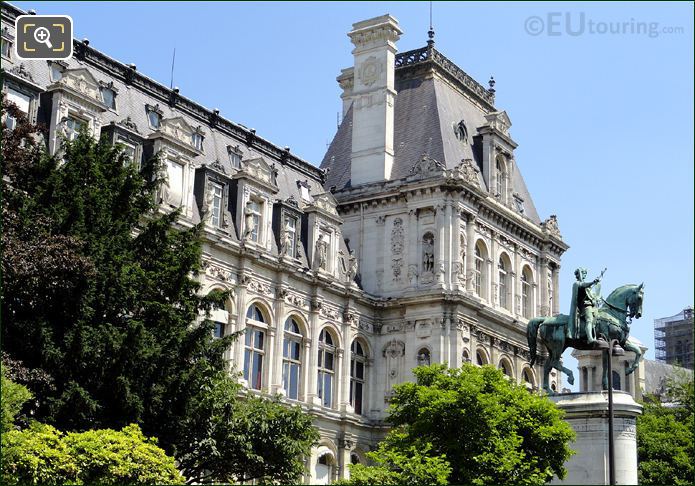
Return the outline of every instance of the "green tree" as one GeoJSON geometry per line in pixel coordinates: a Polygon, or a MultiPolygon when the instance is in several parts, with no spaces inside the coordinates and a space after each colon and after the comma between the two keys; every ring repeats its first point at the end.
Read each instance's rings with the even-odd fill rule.
{"type": "Polygon", "coordinates": [[[311,418],[298,407],[289,407],[278,401],[247,396],[242,400],[237,399],[240,386],[225,373],[221,373],[203,385],[209,392],[200,395],[194,401],[183,428],[187,435],[180,440],[188,445],[179,457],[180,469],[190,482],[204,482],[212,479],[228,482],[251,481],[289,483],[300,481],[304,468],[303,458],[308,456],[312,445],[318,438],[318,433],[311,423],[311,418]]]}
{"type": "MultiPolygon", "coordinates": [[[[545,484],[556,475],[562,479],[566,473],[564,464],[571,454],[569,443],[575,436],[571,428],[563,419],[561,411],[547,398],[528,392],[525,387],[512,383],[498,370],[490,366],[478,367],[466,364],[461,369],[449,369],[440,364],[414,369],[416,382],[396,385],[391,402],[389,421],[397,428],[390,433],[383,451],[397,452],[413,458],[413,451],[427,451],[428,456],[445,458],[451,466],[450,483],[463,484],[545,484]]],[[[375,459],[377,463],[389,463],[389,457],[382,452],[375,459]]]]}
{"type": "Polygon", "coordinates": [[[6,372],[4,366],[0,368],[1,385],[1,412],[2,414],[0,431],[3,433],[7,431],[11,430],[16,418],[25,402],[32,398],[31,392],[24,386],[13,382],[5,376],[6,372]]]}
{"type": "Polygon", "coordinates": [[[693,376],[677,376],[666,383],[666,399],[670,401],[666,406],[655,396],[645,396],[643,413],[637,420],[638,470],[640,484],[668,484],[689,485],[695,483],[695,473],[693,465],[695,435],[693,431],[695,426],[693,407],[693,376]]]}
{"type": "Polygon", "coordinates": [[[448,479],[451,473],[451,466],[444,455],[432,455],[432,445],[428,443],[421,443],[410,445],[403,444],[406,438],[400,430],[394,430],[389,433],[384,441],[380,443],[377,450],[367,453],[367,458],[373,463],[369,465],[359,464],[349,465],[350,479],[338,481],[338,484],[357,486],[417,484],[442,485],[449,484],[448,479]]]}
{"type": "Polygon", "coordinates": [[[121,149],[82,133],[75,141],[63,144],[61,160],[47,156],[36,141],[38,133],[18,111],[12,114],[20,121],[14,131],[3,129],[3,208],[4,220],[2,266],[3,270],[2,329],[3,348],[28,368],[52,370],[53,389],[35,390],[39,406],[37,417],[62,429],[119,428],[129,423],[142,423],[149,434],[157,433],[171,451],[181,431],[177,428],[193,397],[201,391],[194,386],[207,372],[226,369],[222,354],[233,338],[212,339],[212,322],[191,326],[197,319],[226,298],[221,292],[201,297],[198,276],[201,258],[200,227],[184,228],[177,224],[179,213],[162,214],[157,211],[155,192],[162,181],[155,178],[160,162],[157,158],[144,162],[141,171],[126,162],[121,149]]]}
{"type": "Polygon", "coordinates": [[[51,370],[50,380],[28,382],[39,404],[34,416],[65,431],[123,427],[131,423],[140,424],[147,436],[156,436],[166,452],[181,459],[184,472],[195,478],[247,478],[294,482],[302,475],[301,459],[316,435],[308,417],[297,409],[285,409],[274,401],[238,400],[238,385],[228,375],[223,354],[236,336],[214,339],[209,319],[193,326],[214,307],[222,306],[229,294],[217,291],[201,296],[198,278],[201,267],[203,225],[191,226],[179,221],[179,212],[160,213],[157,202],[161,161],[155,157],[138,168],[128,163],[120,148],[94,139],[84,131],[73,141],[63,143],[59,158],[49,157],[41,147],[41,135],[15,106],[3,106],[19,121],[15,130],[2,130],[3,212],[5,226],[2,235],[2,284],[3,346],[13,360],[20,360],[30,371],[51,370]]]}
{"type": "Polygon", "coordinates": [[[156,440],[144,436],[137,425],[129,425],[118,431],[107,429],[63,434],[52,426],[33,422],[29,428],[21,431],[16,430],[3,434],[2,481],[4,485],[25,484],[118,484],[183,484],[183,478],[177,470],[172,457],[167,456],[163,450],[156,445],[156,440]]]}

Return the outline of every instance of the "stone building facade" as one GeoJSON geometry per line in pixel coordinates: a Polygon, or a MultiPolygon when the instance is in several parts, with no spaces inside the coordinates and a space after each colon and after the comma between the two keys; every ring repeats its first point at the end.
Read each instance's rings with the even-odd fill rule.
{"type": "MultiPolygon", "coordinates": [[[[491,364],[502,369],[511,379],[535,388],[540,378],[542,361],[531,369],[525,331],[528,317],[558,313],[558,279],[561,256],[566,249],[554,216],[540,220],[513,153],[517,145],[510,135],[510,117],[494,106],[494,83],[484,88],[433,47],[432,38],[424,48],[397,54],[396,45],[401,32],[396,20],[388,15],[354,24],[349,36],[354,46],[354,66],[343,70],[337,79],[342,89],[344,118],[319,168],[270,143],[253,130],[231,121],[140,73],[133,64],[124,64],[89,46],[88,40],[74,41],[74,56],[66,62],[19,61],[14,51],[14,19],[23,12],[7,3],[2,5],[2,91],[36,122],[49,127],[48,147],[51,153],[59,153],[61,138],[72,138],[83,125],[91,134],[122,144],[134,164],[158,152],[164,158],[167,182],[159,195],[163,212],[182,206],[183,227],[205,220],[203,291],[219,288],[231,291],[232,298],[212,315],[218,335],[247,330],[226,355],[252,394],[279,394],[313,415],[322,439],[308,460],[306,481],[317,485],[348,475],[347,465],[361,460],[386,432],[384,423],[392,386],[412,378],[412,368],[424,363],[491,364]]],[[[553,386],[560,390],[559,376],[552,375],[553,386]]]]}

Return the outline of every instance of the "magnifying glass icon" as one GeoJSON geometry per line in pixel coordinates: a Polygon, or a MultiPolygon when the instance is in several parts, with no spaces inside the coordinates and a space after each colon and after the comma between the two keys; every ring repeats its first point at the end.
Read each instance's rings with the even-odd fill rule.
{"type": "Polygon", "coordinates": [[[50,41],[50,33],[48,29],[44,27],[38,27],[34,32],[34,38],[36,42],[44,44],[50,49],[52,49],[52,45],[50,41]]]}

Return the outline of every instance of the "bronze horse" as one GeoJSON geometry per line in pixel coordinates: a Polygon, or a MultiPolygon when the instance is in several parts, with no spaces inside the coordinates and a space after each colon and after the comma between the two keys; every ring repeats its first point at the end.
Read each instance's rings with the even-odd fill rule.
{"type": "MultiPolygon", "coordinates": [[[[601,336],[609,342],[616,338],[623,349],[634,352],[636,356],[633,362],[625,372],[631,374],[638,366],[642,356],[639,347],[628,341],[629,333],[629,322],[634,318],[641,318],[644,292],[644,285],[627,284],[615,289],[606,299],[602,299],[602,305],[598,308],[595,319],[596,336],[601,336]]],[[[537,356],[537,336],[540,328],[540,339],[548,351],[548,358],[544,364],[543,388],[549,394],[554,394],[549,385],[549,374],[552,367],[567,374],[569,384],[574,384],[574,377],[572,371],[563,366],[561,358],[563,351],[569,347],[581,350],[592,350],[597,348],[587,344],[585,339],[567,339],[565,329],[569,321],[569,316],[561,314],[551,317],[539,317],[531,319],[527,326],[527,336],[531,358],[531,367],[535,363],[537,356]]],[[[603,377],[602,381],[603,389],[608,389],[607,362],[607,353],[603,353],[603,377]]]]}

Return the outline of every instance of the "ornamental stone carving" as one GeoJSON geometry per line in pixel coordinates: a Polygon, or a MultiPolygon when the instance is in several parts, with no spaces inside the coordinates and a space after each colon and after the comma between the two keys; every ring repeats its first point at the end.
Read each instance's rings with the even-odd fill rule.
{"type": "Polygon", "coordinates": [[[402,279],[402,267],[403,263],[402,258],[393,258],[392,263],[393,281],[397,283],[400,283],[402,279]]]}
{"type": "Polygon", "coordinates": [[[389,358],[393,359],[398,358],[404,356],[405,352],[405,343],[401,341],[397,340],[393,340],[388,342],[384,348],[382,354],[385,358],[389,358]]]}
{"type": "Polygon", "coordinates": [[[562,239],[562,236],[560,232],[556,215],[550,215],[550,217],[543,222],[541,226],[542,226],[544,232],[545,232],[549,235],[558,239],[562,239]]]}
{"type": "Polygon", "coordinates": [[[419,160],[411,167],[410,174],[413,176],[418,176],[422,178],[440,175],[444,175],[445,168],[444,164],[424,153],[419,160]]]}
{"type": "Polygon", "coordinates": [[[264,283],[254,279],[249,281],[247,289],[248,288],[250,291],[270,297],[274,296],[272,288],[269,284],[264,283]]]}
{"type": "Polygon", "coordinates": [[[398,255],[402,254],[404,247],[404,243],[403,220],[400,218],[395,218],[393,224],[391,235],[391,250],[394,255],[398,255]]]}
{"type": "Polygon", "coordinates": [[[411,263],[408,267],[408,279],[410,286],[416,286],[417,282],[418,273],[417,270],[417,265],[411,263]]]}
{"type": "Polygon", "coordinates": [[[212,279],[218,280],[224,282],[232,282],[232,272],[221,267],[213,264],[207,260],[203,260],[202,267],[205,272],[206,276],[212,279]]]}

